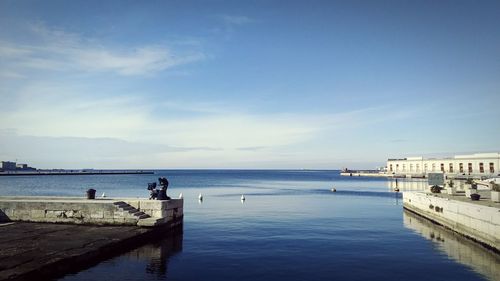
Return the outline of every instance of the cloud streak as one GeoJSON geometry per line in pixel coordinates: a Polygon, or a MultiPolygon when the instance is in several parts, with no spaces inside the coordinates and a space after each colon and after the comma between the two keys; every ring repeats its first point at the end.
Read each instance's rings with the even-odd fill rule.
{"type": "Polygon", "coordinates": [[[8,68],[14,69],[9,73],[3,73],[4,77],[18,77],[23,70],[75,71],[86,72],[113,73],[124,76],[149,75],[170,69],[179,66],[202,60],[206,57],[203,52],[195,50],[175,50],[171,47],[164,45],[151,45],[131,47],[121,47],[105,46],[99,40],[91,38],[85,38],[78,34],[55,29],[51,29],[42,24],[33,25],[27,30],[32,36],[32,41],[23,43],[6,40],[0,40],[0,56],[8,68]]]}

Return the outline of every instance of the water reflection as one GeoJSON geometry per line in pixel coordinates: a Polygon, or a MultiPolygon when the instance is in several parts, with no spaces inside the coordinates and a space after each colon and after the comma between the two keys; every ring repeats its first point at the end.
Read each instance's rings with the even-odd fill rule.
{"type": "Polygon", "coordinates": [[[447,254],[450,258],[471,268],[475,271],[484,276],[490,280],[498,280],[500,273],[500,256],[491,251],[484,248],[480,245],[453,232],[445,228],[435,224],[426,219],[412,213],[404,209],[403,216],[404,226],[420,234],[425,238],[430,240],[436,244],[438,249],[447,254]]]}
{"type": "Polygon", "coordinates": [[[149,275],[155,276],[155,279],[163,279],[167,276],[169,259],[172,256],[182,251],[183,235],[180,233],[165,238],[154,243],[148,244],[129,252],[122,256],[130,260],[145,261],[146,263],[145,272],[149,275]]]}

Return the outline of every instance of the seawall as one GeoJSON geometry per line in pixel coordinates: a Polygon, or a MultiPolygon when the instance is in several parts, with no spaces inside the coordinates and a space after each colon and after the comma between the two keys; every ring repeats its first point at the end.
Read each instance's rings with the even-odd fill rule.
{"type": "Polygon", "coordinates": [[[403,204],[404,208],[452,230],[462,235],[472,239],[497,252],[500,252],[500,205],[497,203],[483,201],[475,203],[466,198],[456,199],[452,196],[443,194],[438,195],[421,192],[403,192],[403,204]]]}
{"type": "Polygon", "coordinates": [[[37,222],[62,223],[72,224],[103,225],[154,226],[166,223],[174,219],[183,217],[183,199],[159,200],[152,200],[136,198],[116,198],[114,199],[102,198],[91,200],[78,197],[0,197],[0,221],[14,221],[37,222]]]}

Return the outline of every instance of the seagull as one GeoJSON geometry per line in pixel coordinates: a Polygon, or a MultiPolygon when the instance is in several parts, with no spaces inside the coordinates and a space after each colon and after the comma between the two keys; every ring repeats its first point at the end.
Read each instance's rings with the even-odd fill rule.
{"type": "Polygon", "coordinates": [[[243,195],[241,195],[241,201],[245,201],[245,196],[243,195]]]}
{"type": "Polygon", "coordinates": [[[103,192],[101,196],[103,198],[107,197],[106,196],[105,192],[103,192]]]}
{"type": "Polygon", "coordinates": [[[199,200],[202,201],[203,201],[203,195],[200,193],[198,197],[199,200]]]}
{"type": "Polygon", "coordinates": [[[180,193],[178,198],[181,199],[183,199],[183,193],[180,193]]]}

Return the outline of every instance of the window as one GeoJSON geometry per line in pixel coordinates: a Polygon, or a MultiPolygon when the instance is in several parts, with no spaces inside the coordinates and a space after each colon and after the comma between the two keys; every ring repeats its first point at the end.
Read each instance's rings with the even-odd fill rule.
{"type": "Polygon", "coordinates": [[[489,167],[490,173],[494,173],[495,172],[494,169],[494,163],[490,162],[489,165],[489,167]]]}
{"type": "Polygon", "coordinates": [[[427,171],[428,166],[427,162],[425,165],[424,163],[424,171],[427,171]]]}
{"type": "Polygon", "coordinates": [[[413,164],[410,164],[410,172],[414,171],[413,170],[413,164]]]}
{"type": "Polygon", "coordinates": [[[394,165],[390,164],[390,169],[389,169],[392,173],[393,169],[393,166],[394,165]]]}
{"type": "Polygon", "coordinates": [[[396,171],[400,170],[399,169],[399,164],[396,164],[396,171]]]}
{"type": "Polygon", "coordinates": [[[449,163],[449,172],[452,173],[453,173],[453,163],[449,163]]]}
{"type": "Polygon", "coordinates": [[[420,171],[420,167],[419,164],[416,164],[416,172],[419,172],[420,171]]]}
{"type": "Polygon", "coordinates": [[[404,164],[402,164],[402,170],[403,172],[406,171],[406,165],[404,164]]]}
{"type": "Polygon", "coordinates": [[[473,172],[472,163],[468,163],[468,173],[472,173],[473,172]]]}
{"type": "Polygon", "coordinates": [[[459,163],[459,169],[460,173],[463,173],[464,171],[463,167],[463,163],[459,163]]]}
{"type": "Polygon", "coordinates": [[[444,168],[444,163],[441,163],[440,165],[440,169],[443,173],[445,171],[444,168]]]}
{"type": "Polygon", "coordinates": [[[436,166],[434,162],[432,165],[432,169],[433,173],[435,170],[435,166],[436,166]]]}
{"type": "Polygon", "coordinates": [[[479,167],[480,173],[484,173],[484,167],[483,163],[479,163],[479,167]]]}

